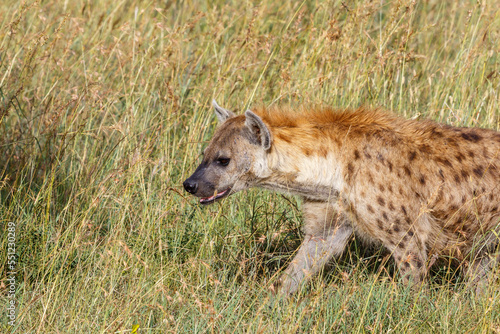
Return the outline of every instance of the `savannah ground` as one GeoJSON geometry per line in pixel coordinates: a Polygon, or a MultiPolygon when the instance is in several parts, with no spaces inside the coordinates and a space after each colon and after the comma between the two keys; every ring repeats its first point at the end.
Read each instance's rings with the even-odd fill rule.
{"type": "Polygon", "coordinates": [[[200,154],[217,125],[209,102],[214,98],[223,106],[240,113],[253,105],[328,105],[338,107],[382,107],[408,118],[428,118],[457,126],[477,126],[500,130],[500,1],[290,1],[172,1],[94,0],[23,2],[5,0],[0,3],[0,276],[1,333],[78,333],[319,332],[500,333],[500,282],[496,282],[482,298],[467,293],[459,269],[440,266],[434,268],[427,289],[414,293],[398,283],[393,262],[379,251],[366,252],[353,240],[346,254],[301,292],[286,302],[273,296],[269,288],[300,242],[300,202],[296,197],[255,190],[240,193],[210,207],[199,207],[196,199],[185,194],[180,184],[200,162],[200,154]],[[8,258],[8,222],[15,224],[15,297],[10,294],[8,258]],[[16,317],[14,326],[8,325],[7,308],[11,299],[15,299],[16,317]]]}

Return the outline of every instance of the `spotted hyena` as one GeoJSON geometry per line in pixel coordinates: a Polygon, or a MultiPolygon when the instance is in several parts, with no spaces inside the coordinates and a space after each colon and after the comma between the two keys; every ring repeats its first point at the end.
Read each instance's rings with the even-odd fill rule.
{"type": "Polygon", "coordinates": [[[356,110],[304,109],[298,112],[282,109],[259,109],[237,116],[213,102],[220,126],[205,151],[203,160],[192,176],[184,182],[184,188],[190,193],[200,198],[200,204],[209,204],[239,191],[252,187],[259,187],[291,193],[303,198],[304,227],[305,239],[279,281],[283,293],[294,293],[303,282],[317,272],[333,257],[341,255],[352,233],[364,240],[382,245],[392,254],[404,281],[419,285],[426,276],[429,265],[437,256],[451,258],[461,262],[471,282],[487,282],[486,273],[496,259],[498,249],[500,228],[500,132],[476,128],[459,128],[430,121],[406,120],[382,111],[361,109],[356,110]]]}

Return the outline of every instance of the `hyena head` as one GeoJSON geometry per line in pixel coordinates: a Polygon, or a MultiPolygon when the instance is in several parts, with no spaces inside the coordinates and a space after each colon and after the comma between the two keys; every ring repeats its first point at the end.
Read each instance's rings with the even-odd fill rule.
{"type": "Polygon", "coordinates": [[[213,105],[220,125],[204,152],[203,160],[195,171],[183,184],[186,191],[200,198],[200,204],[209,204],[229,195],[253,186],[265,172],[267,166],[266,161],[266,155],[271,146],[272,138],[269,130],[260,117],[250,111],[246,111],[244,115],[237,116],[223,108],[213,101],[213,105]]]}

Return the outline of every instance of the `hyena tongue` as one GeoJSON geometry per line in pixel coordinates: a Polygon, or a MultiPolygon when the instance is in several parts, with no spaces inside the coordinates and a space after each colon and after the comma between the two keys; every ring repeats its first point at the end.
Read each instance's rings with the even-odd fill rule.
{"type": "Polygon", "coordinates": [[[225,190],[212,196],[204,198],[201,198],[200,201],[201,204],[207,204],[211,203],[220,198],[223,197],[229,192],[230,188],[229,188],[225,190]]]}

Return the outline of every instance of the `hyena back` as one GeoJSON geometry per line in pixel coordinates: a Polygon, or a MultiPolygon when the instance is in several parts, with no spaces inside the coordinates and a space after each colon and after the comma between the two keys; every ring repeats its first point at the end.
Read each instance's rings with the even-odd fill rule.
{"type": "Polygon", "coordinates": [[[301,283],[317,272],[333,257],[341,254],[353,233],[364,240],[383,245],[392,255],[404,280],[418,285],[426,276],[430,262],[437,256],[452,258],[469,264],[465,271],[471,282],[485,284],[487,271],[493,265],[500,234],[500,132],[476,128],[459,128],[428,121],[406,120],[379,110],[338,111],[327,109],[317,109],[294,112],[282,109],[248,111],[243,115],[235,115],[213,102],[220,125],[204,154],[203,161],[191,177],[184,182],[185,190],[200,198],[201,204],[208,204],[246,188],[259,187],[291,193],[303,197],[304,227],[305,239],[280,280],[281,292],[294,293],[301,283]]]}

